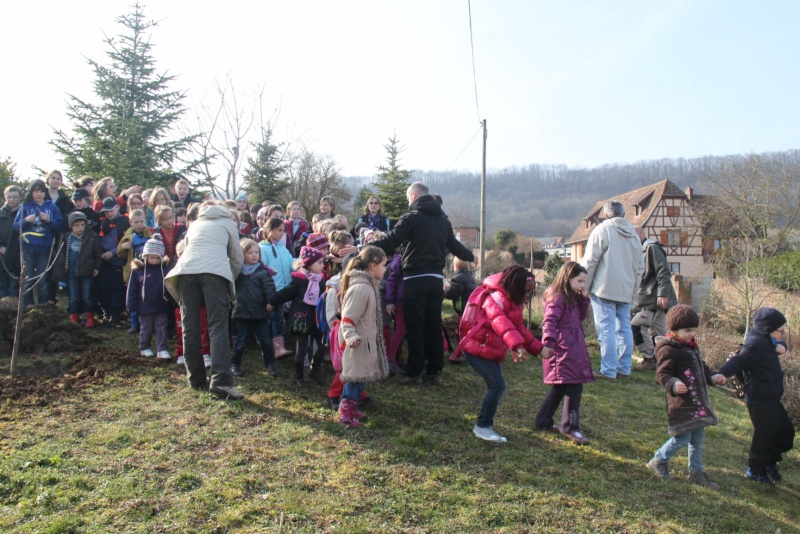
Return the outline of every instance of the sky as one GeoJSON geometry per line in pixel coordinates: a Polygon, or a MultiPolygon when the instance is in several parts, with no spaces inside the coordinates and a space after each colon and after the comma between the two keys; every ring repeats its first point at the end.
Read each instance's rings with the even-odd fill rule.
{"type": "MultiPolygon", "coordinates": [[[[345,176],[370,176],[385,160],[384,146],[393,134],[404,147],[402,167],[426,171],[481,170],[480,120],[487,120],[487,166],[492,169],[533,164],[561,164],[587,167],[652,159],[776,151],[800,148],[800,72],[795,55],[800,48],[800,2],[720,0],[605,1],[471,0],[474,77],[468,0],[310,0],[208,3],[160,0],[144,4],[146,17],[160,21],[150,37],[158,70],[178,76],[171,89],[187,90],[187,128],[193,126],[197,109],[215,104],[214,84],[230,79],[242,96],[264,87],[262,104],[274,125],[274,140],[332,156],[345,176]]],[[[92,100],[93,73],[85,58],[105,62],[105,38],[123,30],[114,19],[130,11],[133,0],[5,2],[0,10],[4,22],[0,40],[3,75],[0,103],[0,159],[11,158],[21,178],[34,178],[33,164],[44,169],[64,167],[49,144],[55,128],[68,130],[67,93],[92,100]]]]}

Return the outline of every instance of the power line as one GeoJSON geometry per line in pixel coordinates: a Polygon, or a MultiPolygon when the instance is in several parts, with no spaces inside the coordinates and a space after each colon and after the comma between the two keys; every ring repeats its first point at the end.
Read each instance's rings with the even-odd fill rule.
{"type": "Polygon", "coordinates": [[[475,63],[474,54],[473,31],[472,26],[471,5],[471,1],[467,0],[468,4],[469,23],[470,37],[472,64],[473,74],[474,88],[476,108],[479,123],[481,120],[481,115],[479,109],[478,102],[477,83],[476,78],[475,63]]]}
{"type": "Polygon", "coordinates": [[[472,137],[467,143],[461,151],[447,168],[443,172],[450,170],[463,154],[466,150],[472,143],[477,135],[481,131],[482,127],[481,125],[472,137]]]}

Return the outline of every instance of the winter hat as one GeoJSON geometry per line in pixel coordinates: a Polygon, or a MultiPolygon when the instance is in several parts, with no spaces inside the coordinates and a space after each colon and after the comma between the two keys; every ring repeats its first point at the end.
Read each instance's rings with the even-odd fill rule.
{"type": "Polygon", "coordinates": [[[106,197],[102,203],[101,212],[107,211],[111,211],[118,206],[116,199],[112,197],[106,197]]]}
{"type": "Polygon", "coordinates": [[[327,238],[324,234],[318,233],[312,233],[307,239],[307,246],[312,247],[317,250],[330,246],[329,242],[327,238]]]}
{"type": "Polygon", "coordinates": [[[82,221],[86,222],[87,218],[85,214],[79,211],[74,211],[69,214],[68,219],[68,228],[72,228],[73,224],[78,221],[82,221]]]}
{"type": "Polygon", "coordinates": [[[667,326],[669,330],[674,332],[681,329],[696,328],[699,326],[700,322],[698,314],[688,305],[680,304],[671,308],[667,314],[666,319],[667,326]]]}
{"type": "Polygon", "coordinates": [[[72,200],[80,200],[85,198],[89,198],[91,196],[89,192],[84,189],[80,188],[75,190],[71,196],[72,200]]]}
{"type": "Polygon", "coordinates": [[[300,250],[299,258],[300,258],[302,262],[302,266],[307,269],[316,262],[323,257],[322,253],[318,250],[310,246],[303,246],[300,250]]]}
{"type": "Polygon", "coordinates": [[[243,200],[243,201],[247,201],[247,196],[243,193],[241,193],[235,197],[235,201],[238,201],[236,202],[243,200]]]}
{"type": "Polygon", "coordinates": [[[161,239],[161,235],[156,234],[149,239],[148,239],[143,248],[142,253],[143,258],[148,255],[156,255],[163,258],[165,251],[165,247],[161,239]]]}
{"type": "Polygon", "coordinates": [[[755,329],[765,333],[770,333],[778,329],[787,323],[785,316],[781,312],[774,308],[764,307],[759,309],[755,312],[753,324],[755,329]]]}

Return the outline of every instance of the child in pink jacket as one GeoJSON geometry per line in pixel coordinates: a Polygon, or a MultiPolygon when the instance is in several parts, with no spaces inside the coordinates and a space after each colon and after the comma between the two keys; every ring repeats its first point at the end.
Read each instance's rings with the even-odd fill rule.
{"type": "Polygon", "coordinates": [[[496,433],[492,427],[495,413],[506,386],[500,367],[510,348],[514,353],[514,361],[519,357],[523,362],[527,354],[541,354],[547,358],[552,350],[544,347],[523,325],[523,304],[528,293],[534,289],[535,280],[530,271],[518,265],[513,265],[501,272],[487,277],[482,286],[475,290],[462,318],[461,329],[463,337],[456,352],[463,351],[468,363],[486,382],[487,390],[473,433],[480,439],[496,442],[507,442],[506,438],[496,433]]]}

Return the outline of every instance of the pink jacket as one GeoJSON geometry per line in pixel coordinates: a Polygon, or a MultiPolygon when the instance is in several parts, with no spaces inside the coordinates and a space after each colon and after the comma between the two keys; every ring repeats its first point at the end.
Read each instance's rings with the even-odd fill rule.
{"type": "MultiPolygon", "coordinates": [[[[499,284],[501,272],[486,278],[483,285],[493,290],[485,300],[479,312],[488,320],[468,339],[464,341],[463,351],[473,356],[491,360],[504,361],[507,355],[508,349],[515,350],[523,348],[531,354],[539,354],[543,345],[523,326],[523,306],[513,303],[508,297],[505,291],[499,284]]],[[[480,287],[474,291],[480,291],[480,287]]]]}
{"type": "Polygon", "coordinates": [[[543,379],[545,384],[580,384],[594,381],[594,377],[586,346],[582,323],[588,313],[589,299],[581,296],[577,306],[570,306],[562,294],[558,293],[553,300],[544,303],[544,312],[542,326],[543,335],[542,340],[544,345],[554,350],[552,358],[542,360],[543,370],[543,379]]]}

